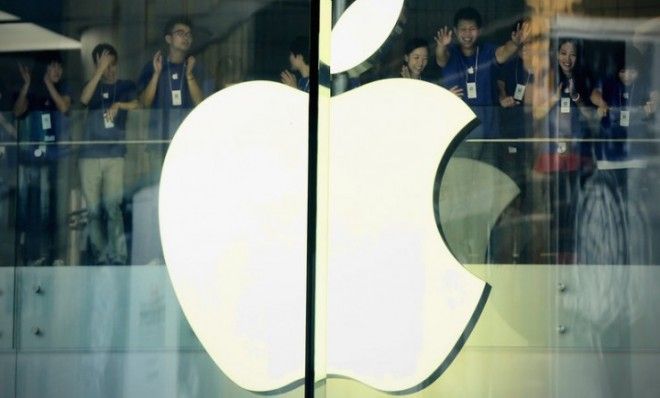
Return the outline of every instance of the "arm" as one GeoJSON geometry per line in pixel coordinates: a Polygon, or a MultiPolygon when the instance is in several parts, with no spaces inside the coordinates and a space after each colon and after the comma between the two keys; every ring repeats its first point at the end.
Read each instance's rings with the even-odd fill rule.
{"type": "Polygon", "coordinates": [[[449,44],[451,43],[452,37],[452,31],[445,26],[437,32],[437,34],[434,38],[436,43],[435,56],[437,65],[443,68],[446,66],[449,60],[450,56],[448,49],[449,44]]]}
{"type": "Polygon", "coordinates": [[[191,98],[194,104],[197,105],[202,102],[204,96],[200,87],[194,75],[193,71],[195,63],[195,59],[193,56],[189,56],[187,61],[186,70],[186,77],[189,90],[191,98]]]}
{"type": "Polygon", "coordinates": [[[508,59],[516,53],[521,45],[527,40],[530,30],[529,22],[525,22],[521,25],[520,23],[517,27],[516,31],[511,33],[511,39],[501,46],[496,49],[495,55],[497,63],[501,64],[505,63],[508,59]]]}
{"type": "Polygon", "coordinates": [[[603,97],[600,89],[594,89],[591,94],[590,97],[592,103],[597,106],[597,115],[601,118],[607,115],[609,108],[609,106],[603,97]]]}
{"type": "Polygon", "coordinates": [[[116,102],[111,105],[107,112],[107,116],[110,120],[114,120],[119,110],[124,110],[126,111],[138,109],[140,105],[140,103],[137,99],[133,99],[133,100],[121,102],[116,102]]]}
{"type": "Polygon", "coordinates": [[[149,82],[139,96],[140,103],[145,107],[149,107],[152,105],[157,89],[158,83],[162,69],[162,56],[160,51],[157,51],[154,56],[152,61],[153,67],[153,73],[149,82]]]}
{"type": "Polygon", "coordinates": [[[70,96],[66,95],[61,95],[50,78],[49,79],[48,72],[44,78],[44,82],[51,98],[59,111],[62,113],[67,113],[69,109],[71,104],[71,100],[70,96]]]}
{"type": "Polygon", "coordinates": [[[13,112],[16,117],[20,117],[22,115],[27,111],[28,107],[28,103],[27,96],[29,89],[31,81],[31,77],[30,72],[26,66],[19,64],[19,71],[24,81],[24,83],[20,91],[13,108],[13,112]]]}
{"type": "Polygon", "coordinates": [[[106,49],[97,59],[96,62],[97,67],[93,76],[83,89],[81,95],[80,100],[83,105],[87,106],[93,95],[101,79],[104,72],[109,65],[112,60],[112,57],[106,49]]]}

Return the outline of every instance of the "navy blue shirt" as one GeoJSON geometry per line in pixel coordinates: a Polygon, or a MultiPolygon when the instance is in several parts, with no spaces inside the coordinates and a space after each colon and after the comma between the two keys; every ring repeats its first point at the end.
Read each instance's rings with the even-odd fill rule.
{"type": "MultiPolygon", "coordinates": [[[[173,63],[169,61],[164,61],[158,82],[154,99],[152,103],[149,121],[149,138],[153,140],[171,140],[182,122],[195,105],[191,97],[186,76],[186,63],[173,63]],[[172,91],[181,91],[181,101],[179,106],[174,104],[172,91]]],[[[148,62],[143,68],[139,77],[137,85],[138,92],[143,92],[152,78],[154,71],[152,62],[148,62]]],[[[199,86],[205,94],[209,91],[207,85],[202,79],[201,67],[197,64],[192,71],[199,86]]],[[[149,149],[160,148],[160,145],[152,145],[149,149]]]]}
{"type": "Polygon", "coordinates": [[[453,44],[447,47],[450,55],[448,62],[442,69],[442,85],[448,89],[457,86],[463,89],[462,99],[468,104],[481,122],[480,126],[471,132],[468,138],[497,137],[499,128],[498,106],[495,85],[498,68],[495,53],[497,47],[489,43],[483,43],[478,45],[475,53],[468,57],[463,54],[458,44],[453,44]],[[468,92],[467,83],[476,83],[477,93],[476,98],[468,98],[468,92]]]}
{"type": "Polygon", "coordinates": [[[114,141],[118,143],[106,143],[92,144],[86,143],[81,146],[80,157],[85,158],[123,157],[126,152],[126,146],[123,142],[126,137],[126,127],[127,111],[119,110],[113,122],[114,126],[107,126],[104,119],[104,113],[114,102],[128,102],[136,99],[136,86],[132,81],[124,80],[118,80],[113,84],[107,84],[99,82],[87,106],[88,112],[85,128],[84,141],[114,141]]]}
{"type": "MultiPolygon", "coordinates": [[[[68,130],[68,117],[58,110],[44,83],[40,82],[36,87],[31,88],[27,95],[28,109],[18,120],[18,139],[20,144],[20,161],[28,163],[39,163],[53,161],[68,153],[68,148],[53,144],[60,141],[68,141],[70,137],[68,130]]],[[[54,85],[61,96],[71,96],[68,83],[60,81],[54,85]]]]}

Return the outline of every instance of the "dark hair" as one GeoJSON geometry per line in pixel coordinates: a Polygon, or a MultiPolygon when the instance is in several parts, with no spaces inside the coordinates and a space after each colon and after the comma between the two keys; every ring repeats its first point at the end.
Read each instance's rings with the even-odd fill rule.
{"type": "Polygon", "coordinates": [[[640,52],[635,48],[631,46],[625,46],[619,50],[615,54],[615,60],[616,74],[626,69],[632,69],[637,70],[640,74],[644,69],[644,58],[640,52]]]}
{"type": "MultiPolygon", "coordinates": [[[[573,80],[576,90],[585,100],[590,92],[591,81],[590,77],[582,64],[582,46],[580,40],[572,38],[561,38],[556,43],[556,53],[557,55],[561,46],[567,43],[570,43],[574,46],[576,54],[576,61],[572,71],[573,80]]],[[[563,83],[565,88],[568,83],[568,78],[563,74],[559,65],[558,56],[555,55],[555,66],[558,78],[558,83],[563,83]]]]}
{"type": "Polygon", "coordinates": [[[172,34],[172,29],[173,29],[175,25],[179,24],[184,25],[188,27],[192,30],[193,26],[191,21],[189,18],[182,16],[178,16],[170,19],[166,22],[164,29],[164,35],[168,35],[172,34]]]}
{"type": "Polygon", "coordinates": [[[459,21],[463,20],[468,21],[474,21],[479,29],[482,27],[482,18],[479,12],[475,8],[471,7],[465,7],[460,9],[455,13],[453,23],[454,21],[454,27],[458,26],[459,21]]]}
{"type": "Polygon", "coordinates": [[[309,64],[309,60],[308,56],[309,52],[309,39],[304,36],[298,36],[290,43],[289,48],[290,53],[294,55],[294,57],[298,55],[302,55],[303,61],[307,64],[309,64]]]}
{"type": "Polygon", "coordinates": [[[406,55],[410,54],[413,51],[418,48],[423,47],[427,48],[428,49],[429,44],[427,40],[422,38],[414,38],[408,41],[407,41],[404,48],[405,54],[406,55]]]}
{"type": "Polygon", "coordinates": [[[117,51],[111,44],[107,43],[101,43],[94,47],[92,51],[92,58],[95,65],[97,61],[97,59],[104,51],[108,51],[109,54],[115,57],[116,61],[118,59],[118,55],[117,51]]]}
{"type": "Polygon", "coordinates": [[[63,64],[61,52],[57,51],[47,51],[38,54],[36,58],[37,63],[42,65],[47,66],[53,63],[57,63],[61,65],[63,64]]]}

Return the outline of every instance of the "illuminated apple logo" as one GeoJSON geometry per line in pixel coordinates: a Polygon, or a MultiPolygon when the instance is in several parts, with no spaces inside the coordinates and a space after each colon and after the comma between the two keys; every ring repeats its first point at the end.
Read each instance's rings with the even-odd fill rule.
{"type": "MultiPolygon", "coordinates": [[[[325,363],[328,375],[353,378],[381,390],[391,392],[414,391],[435,380],[450,363],[471,331],[487,298],[489,286],[466,271],[452,255],[441,237],[434,209],[434,182],[448,146],[476,117],[460,99],[440,87],[408,79],[393,79],[376,82],[332,98],[325,185],[326,214],[319,219],[319,235],[326,240],[319,260],[326,263],[324,330],[317,330],[326,344],[325,363]]],[[[172,141],[163,168],[160,191],[160,225],[166,263],[176,293],[183,310],[202,344],[223,372],[242,388],[260,392],[281,391],[301,384],[304,376],[307,185],[307,94],[277,83],[251,82],[230,87],[208,98],[187,117],[172,141]]],[[[403,1],[355,1],[333,30],[333,72],[344,71],[369,56],[380,44],[370,44],[360,53],[342,53],[336,37],[360,37],[346,32],[365,22],[360,15],[371,7],[382,10],[388,2],[396,12],[384,13],[379,25],[394,26],[403,1]]]]}

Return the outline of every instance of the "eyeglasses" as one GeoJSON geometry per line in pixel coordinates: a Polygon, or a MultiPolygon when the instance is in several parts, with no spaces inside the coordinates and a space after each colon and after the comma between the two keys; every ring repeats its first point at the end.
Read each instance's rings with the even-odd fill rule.
{"type": "Polygon", "coordinates": [[[192,38],[193,36],[191,31],[179,30],[177,30],[172,32],[172,35],[174,35],[181,38],[192,38]]]}

